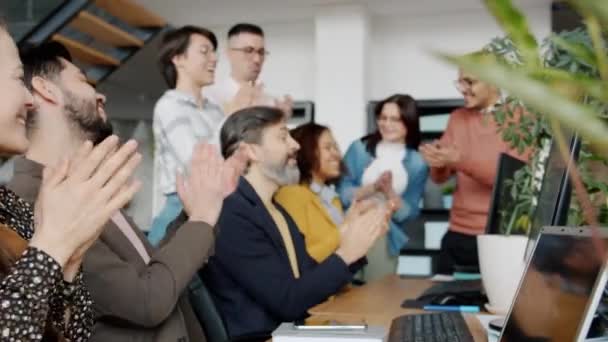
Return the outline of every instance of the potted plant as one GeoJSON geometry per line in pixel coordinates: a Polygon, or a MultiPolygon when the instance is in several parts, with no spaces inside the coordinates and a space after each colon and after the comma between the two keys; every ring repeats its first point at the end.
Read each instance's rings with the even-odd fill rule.
{"type": "Polygon", "coordinates": [[[442,186],[441,190],[442,194],[443,207],[446,208],[451,208],[452,206],[453,198],[453,194],[455,190],[455,186],[454,182],[447,182],[446,184],[442,186]]]}
{"type": "MultiPolygon", "coordinates": [[[[485,0],[486,4],[508,35],[508,38],[495,39],[484,49],[494,58],[489,58],[487,53],[461,57],[443,56],[485,80],[508,92],[495,114],[505,140],[518,149],[532,148],[534,152],[528,165],[521,170],[507,183],[512,204],[502,212],[500,230],[504,235],[478,236],[481,274],[490,302],[490,311],[506,313],[511,303],[524,268],[524,254],[532,217],[537,205],[536,201],[544,173],[546,158],[553,138],[562,149],[566,145],[560,123],[578,131],[585,139],[577,166],[571,174],[576,195],[569,216],[570,224],[596,226],[600,223],[606,223],[608,216],[608,178],[598,179],[597,173],[608,169],[605,157],[608,138],[606,127],[597,117],[605,117],[608,98],[608,62],[606,46],[601,33],[608,23],[608,4],[584,0],[573,3],[586,19],[587,30],[580,29],[550,37],[539,47],[527,27],[525,18],[508,0],[485,0]],[[518,123],[510,119],[516,110],[528,113],[518,123]]],[[[602,244],[597,242],[598,257],[604,257],[602,244]]]]}

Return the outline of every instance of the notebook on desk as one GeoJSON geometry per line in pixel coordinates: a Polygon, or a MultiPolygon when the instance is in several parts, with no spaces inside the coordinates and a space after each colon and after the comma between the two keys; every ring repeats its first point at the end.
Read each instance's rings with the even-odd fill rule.
{"type": "Polygon", "coordinates": [[[335,342],[345,342],[349,341],[358,342],[381,342],[386,341],[387,332],[385,328],[378,326],[368,326],[364,329],[320,329],[307,329],[301,330],[296,328],[293,323],[282,323],[272,334],[272,342],[299,342],[312,341],[335,342]]]}

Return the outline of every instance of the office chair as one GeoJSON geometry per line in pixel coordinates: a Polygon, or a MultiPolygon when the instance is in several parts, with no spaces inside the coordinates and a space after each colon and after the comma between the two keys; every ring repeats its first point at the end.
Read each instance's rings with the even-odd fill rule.
{"type": "Polygon", "coordinates": [[[204,284],[199,276],[200,275],[195,275],[189,285],[189,298],[195,313],[205,333],[208,342],[226,342],[230,341],[226,328],[219,312],[217,309],[209,291],[204,284]]]}

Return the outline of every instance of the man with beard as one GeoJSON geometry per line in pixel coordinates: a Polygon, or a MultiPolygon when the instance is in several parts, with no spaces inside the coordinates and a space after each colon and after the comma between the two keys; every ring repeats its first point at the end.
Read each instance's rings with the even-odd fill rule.
{"type": "MultiPolygon", "coordinates": [[[[477,269],[479,265],[476,236],[485,232],[491,196],[496,175],[498,159],[501,153],[507,153],[512,156],[526,161],[530,152],[521,154],[504,141],[494,118],[495,107],[500,106],[500,91],[494,86],[482,81],[464,70],[460,70],[456,86],[464,97],[465,106],[456,110],[450,114],[447,127],[440,140],[432,143],[422,145],[419,149],[421,154],[430,167],[430,177],[436,183],[443,183],[452,176],[456,176],[457,185],[450,214],[450,229],[442,239],[438,267],[438,273],[451,274],[459,267],[477,269]]],[[[512,121],[517,122],[519,117],[513,117],[512,121]]]]}
{"type": "MultiPolygon", "coordinates": [[[[83,264],[83,278],[89,289],[94,305],[95,325],[90,341],[205,341],[205,336],[189,304],[186,288],[198,269],[203,265],[211,252],[214,240],[214,226],[220,213],[223,200],[236,186],[238,177],[245,164],[242,152],[225,163],[212,145],[197,145],[190,166],[192,171],[186,181],[178,175],[177,190],[189,219],[177,229],[172,229],[172,234],[161,248],[155,249],[149,244],[137,226],[121,211],[116,212],[106,226],[99,239],[86,254],[83,264]]],[[[57,165],[63,156],[70,155],[87,139],[99,142],[112,133],[112,129],[104,111],[105,98],[88,83],[85,75],[73,64],[68,51],[60,43],[53,42],[29,49],[22,57],[26,84],[33,94],[37,107],[30,115],[28,131],[30,145],[24,159],[17,160],[15,177],[9,186],[28,201],[34,202],[39,188],[43,166],[57,165]]]]}
{"type": "Polygon", "coordinates": [[[271,107],[251,107],[236,112],[228,118],[221,131],[221,146],[223,155],[228,158],[239,148],[246,150],[250,161],[244,176],[240,180],[236,191],[226,198],[218,223],[219,231],[216,239],[215,252],[202,272],[204,282],[208,287],[225,322],[228,333],[232,339],[265,340],[279,324],[305,318],[308,309],[324,301],[349,283],[353,275],[362,265],[361,259],[379,236],[385,233],[390,215],[387,209],[374,207],[369,203],[356,203],[339,228],[341,239],[338,249],[321,263],[317,263],[306,251],[304,238],[295,223],[285,210],[272,199],[279,186],[296,183],[299,179],[296,157],[299,146],[289,133],[282,110],[271,107]]]}

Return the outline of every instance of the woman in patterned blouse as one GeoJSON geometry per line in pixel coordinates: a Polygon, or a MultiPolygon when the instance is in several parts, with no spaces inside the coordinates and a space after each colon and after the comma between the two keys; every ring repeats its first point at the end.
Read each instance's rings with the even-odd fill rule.
{"type": "MultiPolygon", "coordinates": [[[[117,137],[112,136],[94,148],[90,142],[86,142],[72,157],[53,170],[45,170],[41,189],[34,214],[31,207],[8,189],[0,186],[0,224],[7,226],[28,243],[21,255],[14,255],[14,247],[0,246],[0,263],[3,267],[0,273],[0,341],[41,341],[51,337],[44,330],[54,330],[67,341],[87,341],[93,323],[90,296],[82,281],[80,266],[84,253],[98,237],[105,222],[130,200],[139,187],[139,182],[129,180],[141,157],[136,151],[137,144],[131,141],[119,147],[117,137]],[[48,328],[47,321],[52,322],[48,328]]],[[[33,109],[32,96],[23,83],[23,69],[15,44],[2,24],[0,23],[0,143],[0,155],[9,156],[24,153],[28,146],[25,128],[28,110],[33,109]]]]}

